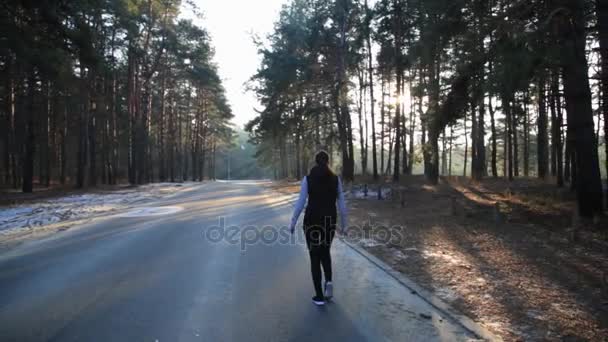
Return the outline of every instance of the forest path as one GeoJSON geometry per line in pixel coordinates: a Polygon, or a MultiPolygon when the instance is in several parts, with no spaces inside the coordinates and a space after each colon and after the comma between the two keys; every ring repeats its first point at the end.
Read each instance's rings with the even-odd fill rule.
{"type": "Polygon", "coordinates": [[[306,249],[299,229],[294,242],[283,226],[290,220],[293,197],[271,192],[262,182],[233,181],[214,183],[157,205],[174,208],[156,216],[119,215],[44,239],[27,243],[0,255],[0,341],[202,341],[337,341],[461,341],[475,339],[473,334],[414,294],[389,275],[338,240],[333,248],[336,290],[334,302],[320,308],[311,303],[312,288],[306,249]],[[229,238],[213,243],[218,236],[220,217],[229,238]]]}

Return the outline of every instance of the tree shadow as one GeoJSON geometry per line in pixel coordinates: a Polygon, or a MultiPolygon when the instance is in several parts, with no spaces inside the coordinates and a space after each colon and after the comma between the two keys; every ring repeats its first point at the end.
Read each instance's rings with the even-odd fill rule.
{"type": "MultiPolygon", "coordinates": [[[[602,269],[608,269],[608,261],[605,251],[594,251],[583,245],[574,245],[560,234],[564,229],[555,228],[553,236],[547,233],[548,229],[531,222],[495,222],[495,189],[499,184],[486,187],[473,184],[461,184],[454,186],[448,181],[434,187],[429,187],[414,179],[406,190],[407,204],[400,208],[394,204],[369,201],[363,205],[380,217],[389,217],[388,221],[404,223],[402,243],[367,248],[425,286],[462,289],[466,291],[446,300],[475,318],[475,313],[489,317],[466,297],[470,295],[485,295],[487,304],[497,306],[488,310],[491,319],[494,311],[508,321],[505,328],[513,338],[541,339],[563,337],[583,339],[597,338],[607,331],[608,319],[602,295],[602,269]],[[451,251],[456,255],[464,255],[468,265],[452,264],[448,257],[451,251]],[[452,200],[459,205],[461,212],[453,215],[452,200]],[[438,251],[439,256],[422,255],[428,249],[438,251]],[[485,278],[485,284],[476,289],[476,278],[485,278]],[[570,313],[575,319],[565,319],[572,308],[570,313]],[[450,274],[437,274],[438,269],[450,274]],[[465,283],[463,288],[458,282],[465,283]],[[546,335],[550,331],[555,335],[546,335]]],[[[525,210],[525,204],[518,203],[514,210],[525,210]]]]}

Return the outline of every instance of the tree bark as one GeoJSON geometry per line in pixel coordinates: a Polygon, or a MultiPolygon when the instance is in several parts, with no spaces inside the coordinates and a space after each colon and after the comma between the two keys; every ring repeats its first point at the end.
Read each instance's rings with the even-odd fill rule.
{"type": "MultiPolygon", "coordinates": [[[[604,0],[596,0],[596,9],[598,21],[599,44],[601,63],[601,79],[600,83],[601,87],[601,102],[602,104],[601,111],[603,115],[604,127],[603,125],[604,137],[605,159],[605,166],[607,176],[608,174],[608,2],[604,0]]],[[[608,202],[608,188],[605,200],[608,202]]]]}
{"type": "Polygon", "coordinates": [[[25,128],[24,132],[25,140],[25,145],[22,166],[23,167],[22,174],[22,191],[25,193],[31,193],[33,189],[34,158],[35,152],[36,129],[34,117],[35,107],[35,99],[34,101],[35,94],[36,78],[34,74],[34,70],[32,70],[27,82],[27,110],[24,114],[25,118],[25,128]]]}
{"type": "Polygon", "coordinates": [[[504,114],[506,118],[505,137],[504,146],[505,150],[504,157],[505,155],[504,169],[505,175],[508,180],[511,181],[514,179],[513,174],[514,169],[513,166],[513,150],[512,139],[513,135],[512,126],[512,119],[511,96],[504,92],[502,96],[502,103],[504,114]]]}
{"type": "Polygon", "coordinates": [[[365,142],[363,122],[364,108],[363,100],[365,83],[363,70],[359,70],[359,87],[358,112],[359,134],[360,149],[361,167],[361,174],[366,176],[367,172],[366,158],[365,149],[365,142]]]}
{"type": "Polygon", "coordinates": [[[480,180],[487,175],[486,161],[485,138],[485,119],[486,111],[485,104],[484,81],[484,75],[482,72],[481,76],[481,84],[479,85],[480,91],[479,103],[478,108],[479,108],[477,128],[476,151],[476,157],[477,161],[476,166],[476,173],[474,177],[475,179],[480,180]]]}
{"type": "MultiPolygon", "coordinates": [[[[512,153],[513,171],[514,177],[519,177],[520,166],[519,159],[519,140],[518,123],[519,125],[518,119],[519,119],[517,114],[515,114],[519,112],[512,109],[511,112],[511,123],[512,127],[511,131],[512,141],[512,153]]],[[[517,101],[515,101],[515,105],[518,105],[517,101]]]]}
{"type": "Polygon", "coordinates": [[[393,123],[395,128],[394,151],[393,181],[397,182],[400,178],[400,161],[401,125],[400,120],[402,103],[401,102],[401,96],[403,93],[403,73],[402,56],[401,58],[402,38],[401,17],[402,13],[400,1],[395,0],[393,3],[394,14],[393,12],[393,22],[394,50],[393,61],[395,66],[396,76],[396,102],[395,115],[393,123]]]}
{"type": "Polygon", "coordinates": [[[467,130],[467,112],[465,111],[463,123],[464,129],[464,137],[465,141],[464,150],[463,176],[466,177],[467,175],[468,158],[469,158],[468,152],[469,146],[469,138],[467,130]]]}
{"type": "Polygon", "coordinates": [[[385,79],[384,75],[381,75],[381,105],[380,110],[381,120],[380,124],[381,126],[380,133],[381,131],[380,142],[380,172],[384,173],[385,157],[385,117],[385,97],[386,99],[385,90],[385,79]]]}
{"type": "Polygon", "coordinates": [[[539,104],[538,123],[537,146],[537,159],[538,177],[542,179],[546,178],[548,169],[548,146],[547,125],[548,121],[547,119],[546,96],[546,79],[543,74],[539,79],[538,84],[539,93],[538,94],[539,104]]]}
{"type": "Polygon", "coordinates": [[[497,135],[495,119],[495,110],[493,106],[492,99],[492,94],[489,97],[489,107],[491,123],[491,140],[492,148],[491,163],[492,177],[497,178],[498,177],[497,164],[497,135]]]}
{"type": "Polygon", "coordinates": [[[365,9],[366,15],[370,16],[368,19],[366,40],[367,44],[367,49],[369,86],[370,92],[370,110],[371,118],[372,140],[372,157],[373,179],[378,180],[379,176],[378,171],[376,139],[375,122],[375,105],[374,88],[373,69],[372,60],[371,37],[371,16],[369,8],[367,0],[365,0],[365,9]]]}
{"type": "Polygon", "coordinates": [[[579,213],[581,217],[590,217],[600,214],[603,210],[603,194],[595,136],[592,105],[585,46],[586,42],[585,25],[585,2],[581,0],[574,0],[570,1],[560,0],[559,5],[566,9],[557,17],[559,30],[564,89],[569,127],[573,132],[576,166],[576,187],[579,213]]]}

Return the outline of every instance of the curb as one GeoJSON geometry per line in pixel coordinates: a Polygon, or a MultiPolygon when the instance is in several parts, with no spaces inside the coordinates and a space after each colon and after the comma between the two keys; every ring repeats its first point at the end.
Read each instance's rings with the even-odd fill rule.
{"type": "Polygon", "coordinates": [[[503,340],[495,335],[485,328],[468,317],[459,313],[448,304],[432,293],[421,287],[401,273],[395,270],[390,266],[378,258],[368,252],[361,247],[345,240],[344,238],[340,238],[340,241],[362,256],[396,280],[411,291],[415,295],[419,297],[441,313],[450,318],[459,324],[464,328],[478,337],[487,341],[498,341],[502,342],[503,340]]]}

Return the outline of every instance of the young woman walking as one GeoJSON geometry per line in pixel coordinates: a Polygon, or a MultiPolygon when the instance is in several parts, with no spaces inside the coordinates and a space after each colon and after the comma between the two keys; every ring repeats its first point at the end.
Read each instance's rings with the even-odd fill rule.
{"type": "Polygon", "coordinates": [[[316,305],[324,305],[326,300],[332,299],[333,293],[332,273],[330,249],[336,230],[337,213],[336,201],[340,212],[341,233],[345,233],[346,225],[346,208],[341,181],[329,167],[329,156],[327,152],[321,151],[316,154],[315,159],[316,164],[302,181],[299,198],[296,204],[290,227],[292,235],[301,212],[306,204],[303,228],[310,257],[311,269],[315,295],[312,299],[316,305]],[[321,266],[325,277],[324,290],[322,286],[322,275],[321,266]]]}

